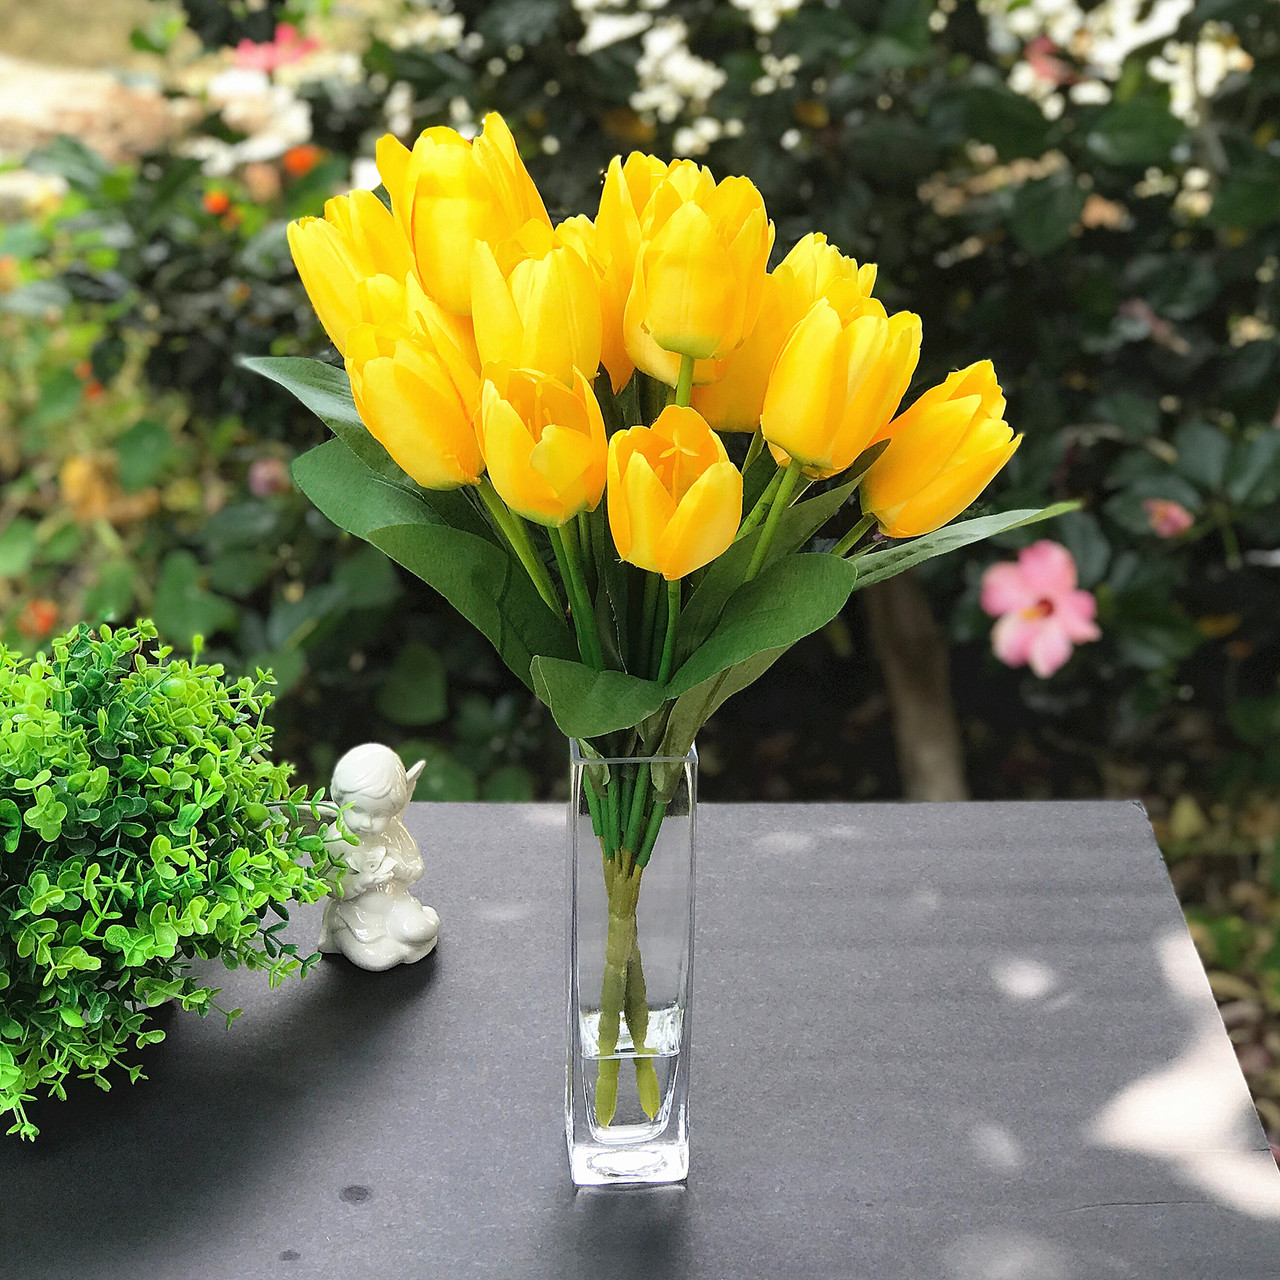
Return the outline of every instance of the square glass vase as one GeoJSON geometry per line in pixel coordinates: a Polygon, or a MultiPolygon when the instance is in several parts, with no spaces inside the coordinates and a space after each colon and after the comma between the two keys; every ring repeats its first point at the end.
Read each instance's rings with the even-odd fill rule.
{"type": "Polygon", "coordinates": [[[565,1122],[571,1178],[577,1187],[675,1183],[687,1178],[689,1162],[688,1118],[694,906],[697,756],[609,758],[588,755],[571,742],[567,955],[568,1035],[565,1122]]]}

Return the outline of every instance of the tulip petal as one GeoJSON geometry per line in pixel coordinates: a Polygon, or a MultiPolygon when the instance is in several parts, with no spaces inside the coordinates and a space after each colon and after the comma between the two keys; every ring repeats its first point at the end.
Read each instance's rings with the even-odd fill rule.
{"type": "Polygon", "coordinates": [[[669,580],[681,578],[710,562],[725,551],[733,542],[741,521],[743,485],[741,474],[733,463],[726,461],[713,464],[695,481],[681,500],[662,537],[659,570],[669,580]]]}
{"type": "Polygon", "coordinates": [[[491,247],[483,241],[477,241],[473,246],[471,258],[471,307],[478,353],[482,366],[496,361],[519,366],[525,362],[521,359],[524,327],[507,283],[500,272],[491,247]]]}
{"type": "Polygon", "coordinates": [[[890,430],[888,446],[869,470],[863,482],[863,492],[866,509],[878,511],[901,506],[937,479],[962,441],[980,402],[977,396],[935,404],[930,410],[915,412],[916,406],[898,418],[890,430]]]}
{"type": "Polygon", "coordinates": [[[889,526],[881,525],[889,537],[913,537],[932,532],[948,522],[970,505],[1005,464],[1021,442],[1021,435],[1004,447],[993,450],[946,471],[904,505],[889,526]]]}
{"type": "Polygon", "coordinates": [[[840,318],[825,299],[817,301],[791,332],[775,362],[766,389],[760,424],[766,440],[807,465],[829,466],[833,441],[830,422],[833,396],[843,392],[844,369],[838,362],[837,345],[841,335],[840,318]]]}
{"type": "Polygon", "coordinates": [[[660,573],[663,535],[676,510],[676,504],[655,473],[647,457],[637,451],[631,457],[623,478],[623,497],[628,509],[631,538],[628,561],[644,569],[660,573]]]}

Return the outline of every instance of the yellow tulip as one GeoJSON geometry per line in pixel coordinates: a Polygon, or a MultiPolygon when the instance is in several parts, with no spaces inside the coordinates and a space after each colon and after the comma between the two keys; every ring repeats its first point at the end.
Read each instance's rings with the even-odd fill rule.
{"type": "Polygon", "coordinates": [[[569,385],[577,369],[593,380],[601,358],[601,305],[595,270],[580,250],[547,225],[532,220],[515,236],[494,247],[477,241],[472,256],[472,311],[478,351],[483,365],[498,362],[535,370],[569,385]]]}
{"type": "MultiPolygon", "coordinates": [[[[715,185],[710,172],[689,161],[679,161],[655,188],[640,218],[641,245],[623,319],[628,352],[638,367],[674,385],[682,355],[705,361],[722,358],[738,346],[756,324],[775,229],[768,220],[760,193],[747,178],[730,177],[715,185]]],[[[708,365],[695,381],[709,381],[715,371],[708,365]]]]}
{"type": "Polygon", "coordinates": [[[423,131],[410,152],[390,134],[377,143],[376,160],[397,220],[415,255],[419,275],[427,293],[452,313],[469,315],[471,306],[471,252],[474,242],[493,244],[514,235],[531,218],[551,226],[545,207],[521,160],[515,142],[500,115],[487,115],[482,134],[472,142],[445,126],[423,131]]]}
{"type": "Polygon", "coordinates": [[[328,200],[323,218],[307,217],[288,225],[287,237],[295,265],[318,317],[338,351],[345,354],[347,331],[360,320],[356,291],[360,280],[382,274],[401,282],[414,268],[409,244],[390,212],[372,192],[359,190],[328,200]]]}
{"type": "Polygon", "coordinates": [[[824,234],[813,232],[801,239],[766,279],[758,321],[744,343],[716,365],[716,380],[694,389],[691,402],[717,431],[754,431],[758,428],[770,371],[790,332],[819,297],[826,297],[839,281],[851,282],[861,296],[869,297],[877,274],[875,264],[860,265],[828,243],[824,234]]]}
{"type": "Polygon", "coordinates": [[[918,360],[921,335],[920,317],[902,311],[888,317],[879,301],[863,297],[853,281],[832,287],[830,298],[820,298],[792,330],[770,373],[761,418],[762,432],[780,466],[793,459],[802,463],[805,476],[822,479],[844,470],[887,426],[908,386],[918,360]]]}
{"type": "Polygon", "coordinates": [[[603,418],[590,384],[579,370],[574,373],[573,389],[530,370],[514,370],[500,364],[486,367],[477,429],[491,482],[507,506],[521,516],[546,526],[559,527],[582,511],[592,510],[599,504],[605,488],[607,447],[603,418]]]}
{"type": "Polygon", "coordinates": [[[387,275],[372,276],[358,282],[356,289],[358,321],[374,325],[385,335],[403,337],[414,335],[426,339],[433,351],[449,360],[460,358],[477,374],[481,368],[470,319],[447,312],[426,295],[415,275],[410,273],[398,281],[387,275]]]}
{"type": "Polygon", "coordinates": [[[869,470],[861,486],[863,509],[875,515],[884,534],[895,538],[916,537],[936,530],[968,507],[1007,462],[1022,441],[1004,421],[1005,401],[990,361],[981,361],[955,373],[923,395],[887,427],[888,447],[869,470]]]}
{"type": "MultiPolygon", "coordinates": [[[[623,325],[626,303],[631,290],[641,237],[640,217],[655,187],[671,171],[672,165],[649,155],[633,152],[624,163],[619,157],[613,157],[607,170],[594,226],[592,244],[599,263],[603,332],[602,361],[609,372],[614,392],[622,391],[636,366],[627,351],[623,325]]],[[[574,223],[587,220],[569,219],[574,223]]]]}
{"type": "Polygon", "coordinates": [[[437,350],[425,334],[390,331],[374,324],[359,324],[350,329],[346,365],[357,410],[365,426],[402,468],[425,489],[450,489],[477,482],[485,467],[474,427],[480,381],[462,354],[443,342],[437,350]]]}
{"type": "Polygon", "coordinates": [[[742,517],[742,476],[729,458],[721,440],[694,409],[668,405],[651,427],[638,426],[615,433],[608,443],[608,514],[615,545],[623,560],[672,580],[681,578],[713,560],[732,544],[742,517]]]}

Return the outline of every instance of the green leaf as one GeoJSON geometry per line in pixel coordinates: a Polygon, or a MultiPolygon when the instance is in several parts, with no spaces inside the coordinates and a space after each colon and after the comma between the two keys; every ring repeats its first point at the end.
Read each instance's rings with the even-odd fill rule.
{"type": "Polygon", "coordinates": [[[1019,246],[1034,256],[1043,255],[1066,243],[1083,210],[1087,193],[1078,185],[1073,172],[1061,170],[1045,178],[1026,182],[1015,192],[1010,220],[1010,229],[1019,246]]]}
{"type": "Polygon", "coordinates": [[[448,708],[444,663],[434,649],[420,642],[409,642],[401,648],[377,696],[377,707],[380,713],[396,724],[411,726],[437,723],[446,716],[448,708]]]}
{"type": "Polygon", "coordinates": [[[479,785],[474,771],[452,758],[447,750],[438,743],[424,740],[411,740],[400,744],[397,751],[408,768],[420,759],[425,761],[425,766],[418,780],[413,797],[416,801],[472,801],[478,798],[479,785]]]}
{"type": "Polygon", "coordinates": [[[37,527],[35,521],[16,516],[0,536],[0,578],[14,577],[24,574],[30,568],[37,550],[37,527]]]}
{"type": "Polygon", "coordinates": [[[687,755],[702,726],[726,700],[755,681],[787,651],[787,645],[763,650],[747,660],[728,668],[677,697],[666,720],[659,745],[651,749],[654,755],[680,757],[687,755]]]}
{"type": "Polygon", "coordinates": [[[1079,503],[1064,502],[1039,510],[1023,509],[981,517],[945,526],[931,534],[895,544],[880,550],[872,550],[852,561],[857,571],[856,585],[859,589],[891,577],[927,560],[1010,530],[1058,516],[1078,509],[1079,503]]]}
{"type": "Polygon", "coordinates": [[[343,369],[320,361],[296,357],[250,357],[241,359],[242,366],[275,382],[288,391],[320,418],[366,467],[384,480],[414,493],[446,523],[496,542],[491,530],[482,517],[460,492],[424,491],[406,474],[368,431],[359,417],[350,388],[349,378],[343,369]]]}
{"type": "Polygon", "coordinates": [[[579,662],[538,656],[532,663],[533,687],[538,696],[550,709],[558,727],[570,738],[590,738],[636,725],[661,707],[668,697],[665,686],[617,671],[596,671],[579,662]]]}
{"type": "Polygon", "coordinates": [[[1166,161],[1172,148],[1184,136],[1185,126],[1177,118],[1171,115],[1165,103],[1157,97],[1141,97],[1122,102],[1114,102],[1102,112],[1085,138],[1086,147],[1106,165],[1155,165],[1166,161]]]}
{"type": "Polygon", "coordinates": [[[1231,449],[1231,441],[1224,432],[1204,423],[1189,423],[1180,428],[1175,435],[1173,443],[1177,451],[1176,470],[1193,482],[1214,491],[1222,485],[1231,449]]]}
{"type": "Polygon", "coordinates": [[[963,94],[964,110],[969,132],[974,139],[994,146],[1001,160],[1041,156],[1046,149],[1052,127],[1036,104],[1002,86],[982,85],[969,88],[963,94]]]}
{"type": "Polygon", "coordinates": [[[739,588],[730,598],[715,629],[678,670],[668,685],[668,696],[677,696],[764,650],[787,647],[826,624],[841,610],[855,584],[858,574],[852,563],[828,554],[803,554],[787,556],[763,571],[757,578],[739,588]]]}
{"type": "Polygon", "coordinates": [[[480,790],[480,798],[485,801],[516,802],[526,802],[535,799],[535,787],[533,778],[528,770],[518,765],[506,765],[495,770],[482,782],[480,790]]]}
{"type": "Polygon", "coordinates": [[[452,605],[491,641],[511,670],[532,688],[529,663],[536,653],[570,659],[576,651],[564,618],[552,613],[536,592],[521,564],[491,542],[439,522],[440,517],[415,494],[373,474],[339,439],[318,446],[295,461],[294,478],[310,499],[336,525],[373,544],[446,597],[452,605]]]}
{"type": "Polygon", "coordinates": [[[114,446],[119,460],[118,473],[120,483],[126,492],[134,492],[158,481],[172,461],[177,451],[169,432],[162,424],[153,420],[143,419],[116,440],[114,446]]]}
{"type": "MultiPolygon", "coordinates": [[[[706,638],[715,626],[728,599],[740,587],[762,531],[758,529],[734,544],[712,563],[704,577],[683,607],[679,625],[676,653],[677,664],[684,661],[706,638]]],[[[797,503],[782,514],[764,562],[764,568],[802,548],[846,503],[867,471],[888,445],[886,440],[863,452],[843,475],[840,484],[816,496],[797,503]]]]}
{"type": "Polygon", "coordinates": [[[135,587],[138,580],[138,569],[128,561],[112,561],[104,564],[98,569],[96,583],[87,590],[83,598],[80,611],[83,618],[90,623],[118,621],[127,615],[134,600],[135,587]]]}
{"type": "Polygon", "coordinates": [[[196,634],[207,637],[232,626],[237,618],[237,610],[231,603],[207,590],[203,585],[200,567],[194,555],[187,551],[172,551],[164,560],[154,596],[152,614],[157,627],[166,637],[186,646],[196,634]]]}

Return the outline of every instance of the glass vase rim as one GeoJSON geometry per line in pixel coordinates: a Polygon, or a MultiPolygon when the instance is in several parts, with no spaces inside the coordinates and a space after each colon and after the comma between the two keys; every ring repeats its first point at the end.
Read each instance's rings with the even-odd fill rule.
{"type": "Polygon", "coordinates": [[[659,755],[606,756],[584,755],[581,751],[577,739],[570,738],[569,742],[571,766],[596,764],[615,765],[630,765],[664,763],[697,765],[698,755],[696,744],[692,744],[686,755],[676,756],[667,754],[659,755]]]}

